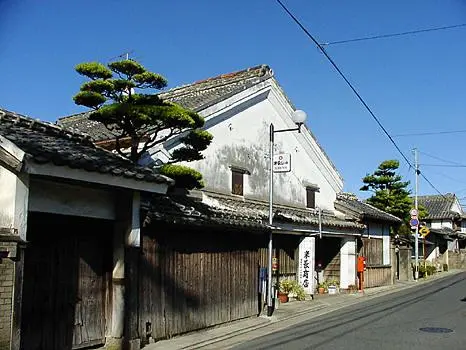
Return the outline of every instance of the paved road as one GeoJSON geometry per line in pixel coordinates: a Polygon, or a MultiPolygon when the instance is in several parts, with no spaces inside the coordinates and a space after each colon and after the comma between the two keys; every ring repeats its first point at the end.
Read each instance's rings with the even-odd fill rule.
{"type": "Polygon", "coordinates": [[[233,349],[285,349],[289,350],[300,349],[327,349],[392,350],[397,349],[420,350],[433,349],[466,350],[466,273],[461,273],[421,286],[402,291],[357,304],[281,330],[272,330],[269,334],[242,343],[233,349]],[[428,327],[453,330],[449,333],[432,333],[419,330],[428,327]]]}

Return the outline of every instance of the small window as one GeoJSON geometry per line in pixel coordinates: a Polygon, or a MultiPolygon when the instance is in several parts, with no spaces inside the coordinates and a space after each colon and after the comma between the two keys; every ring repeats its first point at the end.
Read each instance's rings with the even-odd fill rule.
{"type": "Polygon", "coordinates": [[[244,172],[237,170],[232,170],[232,194],[239,195],[243,196],[243,178],[244,172]]]}
{"type": "Polygon", "coordinates": [[[311,186],[313,187],[306,187],[306,207],[315,209],[316,207],[316,192],[319,192],[319,188],[317,187],[311,186]]]}

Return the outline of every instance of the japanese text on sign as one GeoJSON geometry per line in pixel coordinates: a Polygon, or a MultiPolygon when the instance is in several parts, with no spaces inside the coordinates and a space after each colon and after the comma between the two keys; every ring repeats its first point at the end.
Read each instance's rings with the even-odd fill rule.
{"type": "Polygon", "coordinates": [[[304,288],[306,294],[313,294],[315,288],[314,269],[314,259],[315,241],[315,237],[306,237],[299,243],[299,281],[300,285],[304,288]]]}
{"type": "Polygon", "coordinates": [[[291,154],[275,154],[273,158],[273,171],[276,172],[290,172],[291,170],[291,154]]]}

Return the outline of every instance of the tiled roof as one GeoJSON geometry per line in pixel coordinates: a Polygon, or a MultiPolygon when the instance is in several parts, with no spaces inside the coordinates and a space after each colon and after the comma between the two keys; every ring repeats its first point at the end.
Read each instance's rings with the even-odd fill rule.
{"type": "MultiPolygon", "coordinates": [[[[268,225],[268,205],[262,202],[239,199],[229,196],[219,195],[211,193],[206,194],[204,193],[202,201],[198,200],[194,200],[188,197],[179,197],[155,196],[148,214],[153,219],[181,223],[204,224],[208,223],[231,226],[249,227],[259,229],[265,229],[268,225]]],[[[274,205],[274,221],[278,223],[287,223],[317,227],[319,223],[318,215],[317,211],[284,206],[274,205]]],[[[360,224],[340,219],[329,213],[322,213],[322,223],[323,229],[342,229],[361,230],[365,227],[360,224]]]]}
{"type": "MultiPolygon", "coordinates": [[[[184,107],[199,112],[213,105],[269,79],[274,77],[273,70],[267,65],[261,65],[234,72],[221,75],[178,87],[166,91],[159,94],[163,99],[177,103],[184,107]]],[[[110,131],[101,123],[89,119],[90,111],[78,114],[64,117],[58,119],[57,124],[70,130],[82,132],[88,135],[96,142],[110,140],[115,138],[115,134],[110,131]]],[[[339,176],[337,169],[318,141],[310,129],[307,129],[329,163],[339,176]]],[[[276,86],[280,89],[284,97],[294,109],[294,107],[277,81],[276,86]]]]}
{"type": "Polygon", "coordinates": [[[450,211],[456,199],[455,195],[451,193],[448,193],[444,195],[434,195],[418,196],[418,203],[426,208],[428,215],[425,219],[450,219],[455,216],[461,215],[450,211]]]}
{"type": "Polygon", "coordinates": [[[362,219],[368,219],[386,221],[394,223],[400,223],[403,221],[401,219],[393,215],[379,209],[367,203],[361,201],[354,195],[346,193],[342,193],[337,195],[337,199],[335,202],[335,208],[343,212],[354,213],[362,219]]]}
{"type": "MultiPolygon", "coordinates": [[[[159,94],[163,99],[180,104],[182,106],[198,112],[223,100],[274,76],[272,71],[267,65],[262,65],[236,72],[222,75],[172,89],[159,94]]],[[[60,125],[68,129],[82,132],[88,134],[95,142],[112,139],[116,136],[101,123],[89,119],[90,111],[61,118],[56,122],[60,125]]]]}
{"type": "Polygon", "coordinates": [[[113,133],[102,123],[95,121],[89,119],[89,115],[93,112],[91,111],[60,118],[56,123],[63,128],[64,128],[73,132],[78,132],[83,133],[89,136],[94,142],[109,140],[116,138],[117,134],[113,133]]]}
{"type": "Polygon", "coordinates": [[[443,228],[436,228],[438,229],[430,228],[430,234],[435,234],[445,239],[449,240],[453,240],[453,238],[452,237],[457,235],[458,233],[454,230],[450,228],[446,227],[441,227],[443,228]]]}
{"type": "Polygon", "coordinates": [[[222,75],[179,87],[160,94],[162,98],[179,104],[186,108],[196,111],[200,111],[244,90],[272,77],[273,73],[270,67],[266,65],[261,65],[240,71],[222,75]]]}
{"type": "Polygon", "coordinates": [[[243,215],[229,208],[218,208],[209,205],[199,200],[191,198],[187,196],[170,196],[154,195],[151,201],[146,219],[146,223],[152,221],[161,221],[169,223],[202,226],[219,226],[239,228],[259,230],[266,230],[267,227],[260,218],[243,215]]]}
{"type": "Polygon", "coordinates": [[[15,113],[0,109],[0,134],[13,143],[27,154],[27,159],[40,164],[51,163],[57,166],[65,166],[75,169],[82,169],[99,174],[107,174],[146,182],[165,183],[170,183],[174,180],[155,173],[151,169],[135,165],[122,157],[94,145],[92,141],[87,136],[64,129],[56,125],[32,119],[15,113]]]}

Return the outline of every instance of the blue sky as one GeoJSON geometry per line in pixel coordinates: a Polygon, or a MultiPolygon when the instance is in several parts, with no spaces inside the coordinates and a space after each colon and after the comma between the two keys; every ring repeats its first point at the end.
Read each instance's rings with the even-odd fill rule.
{"type": "MultiPolygon", "coordinates": [[[[274,69],[277,79],[295,105],[308,113],[308,124],[345,179],[345,190],[358,193],[362,177],[373,170],[384,159],[401,158],[375,123],[317,49],[289,19],[273,0],[236,1],[183,0],[161,1],[119,1],[0,0],[0,67],[1,74],[0,105],[4,108],[49,121],[81,110],[71,99],[82,81],[72,68],[81,61],[106,61],[128,50],[148,68],[166,76],[171,87],[261,64],[268,64],[274,69]]],[[[466,93],[466,28],[327,47],[328,51],[355,85],[389,131],[394,134],[465,129],[466,93]]],[[[283,0],[322,43],[356,37],[466,23],[466,0],[395,0],[389,1],[283,0]]],[[[465,139],[466,133],[425,137],[401,137],[396,139],[404,153],[412,158],[411,149],[416,146],[420,151],[421,164],[442,164],[428,154],[466,165],[465,139]]],[[[457,192],[460,197],[466,197],[466,168],[429,167],[424,165],[421,169],[441,192],[457,192]]],[[[399,171],[411,181],[413,173],[403,161],[399,171]]],[[[426,194],[436,192],[421,180],[420,192],[426,194]]]]}

